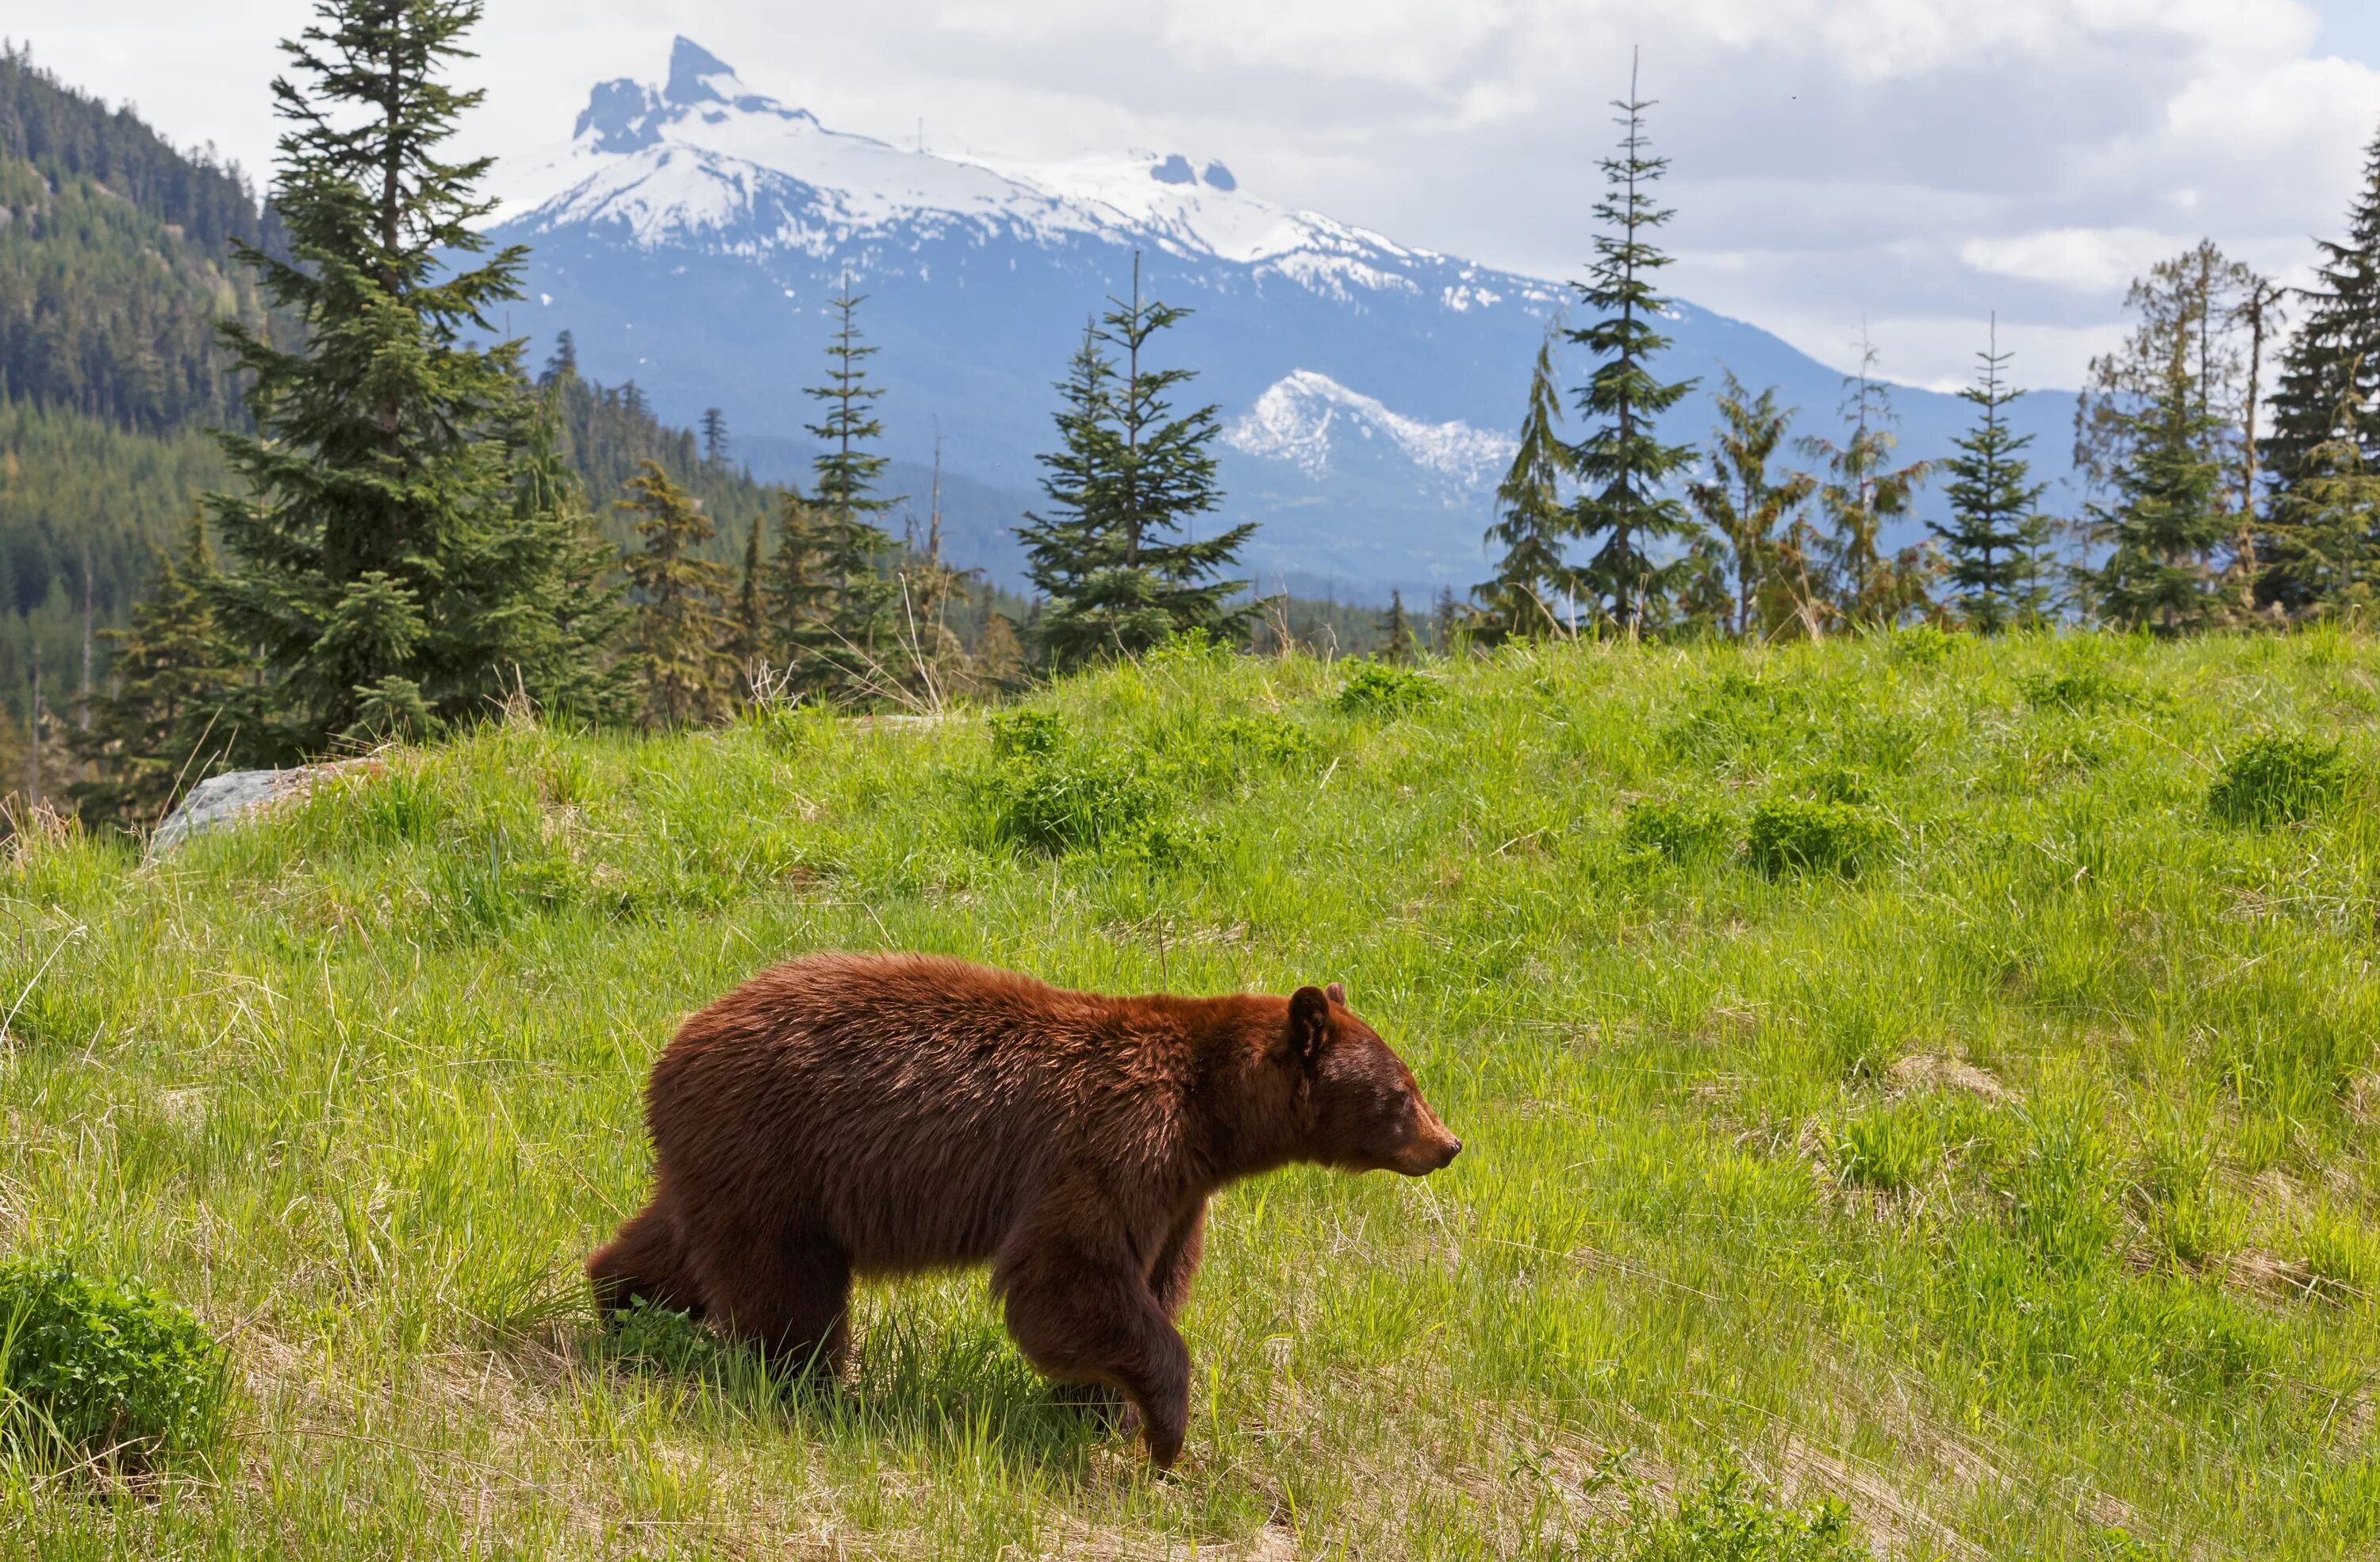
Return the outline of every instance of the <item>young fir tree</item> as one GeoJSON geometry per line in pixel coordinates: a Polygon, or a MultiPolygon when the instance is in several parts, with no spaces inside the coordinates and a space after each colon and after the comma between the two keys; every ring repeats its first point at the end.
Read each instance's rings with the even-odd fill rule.
{"type": "Polygon", "coordinates": [[[2120,424],[2109,429],[2118,455],[2108,478],[2117,498],[2112,507],[2092,506],[2094,538],[2109,548],[2106,560],[2087,579],[2088,594],[2103,620],[2171,636],[2205,626],[2217,604],[2216,585],[2208,556],[2229,529],[2220,503],[2227,486],[2214,438],[2216,421],[2184,351],[2187,338],[2176,338],[2157,395],[2147,406],[2119,410],[2120,424]]]}
{"type": "MultiPolygon", "coordinates": [[[[2380,461],[2380,421],[2370,415],[2380,406],[2380,137],[2375,137],[2367,155],[2363,182],[2350,211],[2346,239],[2320,243],[2324,258],[2313,285],[2301,292],[2305,315],[2285,353],[2273,406],[2273,430],[2264,452],[2270,470],[2285,490],[2303,480],[2332,481],[2342,470],[2336,444],[2351,437],[2358,450],[2358,469],[2370,469],[2380,461]]],[[[2287,588],[2301,576],[2286,571],[2270,578],[2273,590],[2287,588]]],[[[2296,611],[2308,604],[2259,593],[2296,611]]]]}
{"type": "Polygon", "coordinates": [[[625,556],[625,567],[637,604],[630,648],[644,697],[642,719],[650,727],[679,727],[721,720],[727,713],[737,671],[723,648],[729,626],[721,610],[729,573],[721,565],[695,557],[695,550],[713,537],[714,528],[691,496],[670,480],[660,463],[647,459],[617,505],[640,516],[634,527],[644,546],[625,556]]]}
{"type": "Polygon", "coordinates": [[[580,720],[604,725],[634,720],[637,690],[618,650],[631,618],[624,584],[616,578],[619,551],[601,535],[578,478],[562,448],[561,383],[550,381],[538,398],[527,432],[515,488],[514,509],[523,537],[553,547],[556,565],[528,606],[550,616],[549,662],[536,667],[515,665],[516,691],[541,696],[550,710],[580,720]]]}
{"type": "Polygon", "coordinates": [[[1039,625],[1039,649],[1050,663],[1069,668],[1103,655],[1137,656],[1176,634],[1200,630],[1222,638],[1238,636],[1252,610],[1229,603],[1246,583],[1222,577],[1255,528],[1245,523],[1200,539],[1190,531],[1196,519],[1220,503],[1211,446],[1221,431],[1212,406],[1175,416],[1168,394],[1194,377],[1186,369],[1155,369],[1146,363],[1151,338],[1189,312],[1142,297],[1135,257],[1133,293],[1088,329],[1060,389],[1060,450],[1042,455],[1048,514],[1029,513],[1017,532],[1026,547],[1029,576],[1049,599],[1039,625]]]}
{"type": "Polygon", "coordinates": [[[2005,383],[2001,374],[2011,356],[1997,349],[1996,319],[1990,345],[1980,357],[1978,383],[1961,394],[1979,409],[1978,422],[1955,443],[1961,454],[1945,463],[1951,478],[1946,491],[1952,517],[1948,524],[1928,523],[1943,546],[1954,601],[1964,619],[1981,632],[1998,632],[2022,622],[2027,615],[2026,585],[2029,570],[2025,549],[2044,485],[2029,483],[2029,465],[2019,454],[2032,439],[2011,433],[2002,413],[2021,394],[2005,383]]]}
{"type": "Polygon", "coordinates": [[[1864,339],[1860,370],[1847,379],[1844,409],[1851,426],[1847,442],[1840,446],[1819,436],[1803,440],[1803,451],[1825,463],[1828,478],[1815,490],[1828,532],[1819,543],[1824,572],[1831,580],[1834,613],[1855,627],[1886,627],[1926,607],[1936,563],[1924,549],[1905,549],[1887,558],[1880,544],[1884,526],[1911,513],[1917,490],[1931,477],[1932,463],[1921,461],[1895,467],[1889,458],[1898,442],[1888,392],[1873,375],[1877,354],[1864,339]]]}
{"type": "Polygon", "coordinates": [[[704,462],[712,465],[724,464],[729,453],[730,442],[723,414],[720,408],[713,406],[705,409],[698,423],[704,462]]]}
{"type": "Polygon", "coordinates": [[[1409,664],[1415,660],[1416,642],[1410,618],[1402,603],[1401,591],[1392,589],[1390,605],[1380,622],[1384,643],[1383,656],[1392,664],[1409,664]]]}
{"type": "Polygon", "coordinates": [[[114,645],[109,691],[91,698],[89,724],[71,734],[74,757],[98,771],[96,778],[73,784],[68,791],[83,818],[129,828],[153,827],[166,812],[177,786],[205,778],[230,745],[239,722],[248,661],[220,630],[207,594],[213,570],[201,516],[192,516],[179,557],[160,556],[155,579],[124,629],[99,632],[114,645]]]}
{"type": "Polygon", "coordinates": [[[1670,344],[1655,325],[1668,307],[1652,286],[1652,274],[1670,262],[1647,236],[1673,214],[1653,204],[1650,187],[1665,173],[1669,160],[1646,154],[1643,115],[1652,104],[1638,97],[1633,66],[1629,100],[1616,103],[1625,132],[1620,156],[1601,160],[1608,192],[1594,210],[1608,230],[1597,239],[1589,281],[1572,285],[1597,318],[1568,337],[1589,350],[1598,365],[1576,395],[1589,430],[1572,455],[1583,490],[1576,503],[1576,532],[1597,546],[1581,573],[1585,592],[1617,628],[1633,636],[1665,611],[1663,599],[1682,572],[1682,562],[1657,563],[1652,548],[1690,539],[1695,528],[1681,501],[1659,490],[1696,459],[1692,446],[1664,444],[1658,438],[1654,420],[1692,390],[1694,381],[1661,382],[1651,374],[1648,363],[1670,344]]]}
{"type": "Polygon", "coordinates": [[[819,617],[824,653],[810,668],[824,681],[819,690],[846,697],[865,694],[879,679],[880,637],[887,635],[895,589],[880,566],[894,545],[877,520],[904,496],[881,496],[876,490],[890,459],[872,447],[884,431],[872,407],[884,390],[867,384],[866,360],[879,350],[864,343],[856,329],[856,312],[864,297],[851,293],[847,277],[842,292],[830,301],[838,323],[827,349],[830,364],[828,382],[806,392],[824,406],[824,421],[806,427],[825,447],[813,461],[818,571],[824,592],[819,617]]]}
{"type": "Polygon", "coordinates": [[[485,712],[520,677],[535,677],[541,700],[567,704],[594,672],[559,640],[553,603],[565,552],[551,516],[521,516],[515,503],[516,454],[528,418],[516,343],[474,346],[495,306],[517,296],[518,246],[488,256],[476,224],[494,208],[472,193],[490,161],[447,162],[442,149],[480,92],[455,91],[442,79],[481,12],[478,0],[323,0],[316,24],[285,45],[299,79],[273,82],[277,111],[287,123],[271,202],[286,227],[287,259],[243,250],[303,345],[290,351],[237,322],[225,328],[248,378],[258,433],[222,436],[246,493],[209,498],[237,565],[210,587],[226,633],[261,650],[270,673],[273,721],[245,726],[241,746],[265,758],[321,750],[336,740],[425,727],[485,712]]]}
{"type": "Polygon", "coordinates": [[[765,642],[771,665],[780,672],[786,690],[794,695],[831,693],[837,685],[841,667],[832,626],[835,592],[827,579],[820,555],[823,527],[818,511],[790,485],[780,491],[776,543],[768,564],[764,596],[769,623],[765,642]]]}
{"type": "Polygon", "coordinates": [[[1489,642],[1509,637],[1536,638],[1573,628],[1565,616],[1576,579],[1563,554],[1575,520],[1560,493],[1560,484],[1571,468],[1571,452],[1557,431],[1561,415],[1549,337],[1537,354],[1516,454],[1496,493],[1500,518],[1488,529],[1487,539],[1504,548],[1495,578],[1474,590],[1481,604],[1478,631],[1489,642]]]}
{"type": "Polygon", "coordinates": [[[2294,465],[2295,478],[2274,501],[2268,519],[2260,595],[2305,619],[2370,614],[2380,600],[2380,467],[2367,453],[2373,443],[2363,426],[2368,416],[2352,383],[2352,373],[2333,417],[2336,437],[2301,455],[2294,465]]]}
{"type": "Polygon", "coordinates": [[[1774,387],[1752,397],[1730,371],[1716,402],[1722,420],[1714,433],[1714,478],[1688,485],[1688,498],[1710,531],[1725,543],[1733,578],[1732,605],[1728,625],[1736,636],[1747,638],[1756,632],[1755,604],[1775,562],[1780,527],[1787,526],[1815,488],[1815,478],[1797,471],[1772,478],[1769,466],[1784,442],[1793,413],[1777,406],[1774,387]]]}

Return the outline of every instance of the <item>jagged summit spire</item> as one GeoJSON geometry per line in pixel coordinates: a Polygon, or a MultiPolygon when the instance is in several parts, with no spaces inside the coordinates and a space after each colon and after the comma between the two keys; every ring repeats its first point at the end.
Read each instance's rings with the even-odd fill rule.
{"type": "Polygon", "coordinates": [[[674,38],[667,82],[662,93],[664,100],[674,104],[685,105],[704,102],[728,101],[706,79],[717,76],[736,77],[733,67],[682,34],[674,38]]]}

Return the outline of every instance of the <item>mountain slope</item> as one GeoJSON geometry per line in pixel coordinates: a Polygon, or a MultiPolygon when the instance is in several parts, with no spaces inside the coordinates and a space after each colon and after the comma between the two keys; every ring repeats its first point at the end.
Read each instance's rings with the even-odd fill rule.
{"type": "MultiPolygon", "coordinates": [[[[834,130],[750,89],[723,62],[680,38],[662,84],[618,80],[597,86],[567,144],[514,165],[499,236],[531,244],[529,329],[571,327],[593,374],[638,382],[674,421],[721,405],[740,430],[798,439],[826,333],[825,301],[846,279],[861,294],[893,454],[922,464],[939,433],[948,468],[1025,505],[1050,437],[1050,389],[1089,316],[1129,287],[1137,255],[1145,291],[1195,311],[1163,345],[1169,360],[1199,368],[1194,394],[1218,403],[1233,433],[1224,462],[1230,517],[1263,523],[1247,562],[1263,581],[1370,591],[1478,580],[1499,443],[1519,417],[1530,359],[1568,289],[1409,246],[1318,214],[1284,210],[1246,192],[1221,163],[1151,152],[1032,165],[927,152],[834,130]]],[[[1716,384],[1724,367],[1828,423],[1840,391],[1837,374],[1756,328],[1682,304],[1669,325],[1677,345],[1664,369],[1716,384]]],[[[1903,393],[1908,450],[1938,455],[1966,418],[1955,397],[1903,393]]],[[[2023,409],[2045,452],[2061,448],[2066,402],[2042,396],[2023,409]]],[[[1710,420],[1707,402],[1694,396],[1674,415],[1672,433],[1698,439],[1710,420]]],[[[1014,552],[989,538],[974,562],[1011,571],[1014,552]]]]}

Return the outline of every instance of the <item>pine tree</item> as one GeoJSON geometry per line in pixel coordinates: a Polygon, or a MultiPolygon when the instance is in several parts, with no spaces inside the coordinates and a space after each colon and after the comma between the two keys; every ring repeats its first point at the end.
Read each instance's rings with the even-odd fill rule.
{"type": "Polygon", "coordinates": [[[1961,454],[1945,463],[1952,479],[1946,490],[1951,514],[1949,524],[1928,523],[1943,545],[1955,601],[1966,622],[1987,633],[2005,629],[2023,619],[2022,586],[2029,572],[2023,551],[2036,503],[2046,485],[2029,483],[2029,464],[2018,454],[2032,440],[2010,432],[2002,413],[2021,394],[2005,383],[2001,375],[2011,356],[1997,350],[1996,318],[1990,345],[1980,355],[1978,383],[1961,394],[1979,409],[1979,421],[1955,443],[1961,454]]]}
{"type": "Polygon", "coordinates": [[[1730,371],[1716,401],[1722,421],[1714,433],[1714,478],[1688,485],[1688,498],[1707,527],[1726,544],[1733,576],[1731,632],[1746,638],[1755,631],[1755,603],[1773,565],[1780,526],[1786,525],[1815,489],[1815,479],[1798,471],[1772,479],[1768,466],[1782,444],[1792,418],[1791,410],[1777,406],[1775,388],[1765,389],[1755,399],[1730,371]]]}
{"type": "Polygon", "coordinates": [[[236,322],[225,330],[248,377],[258,435],[223,438],[247,493],[209,499],[238,566],[210,588],[227,633],[261,650],[273,680],[273,722],[243,729],[242,747],[264,757],[320,750],[335,740],[429,726],[486,712],[516,681],[515,668],[552,668],[563,686],[582,682],[585,668],[552,669],[557,652],[552,601],[564,563],[551,525],[522,520],[514,505],[516,455],[529,414],[520,386],[518,343],[474,346],[495,306],[515,297],[525,251],[513,246],[471,265],[487,247],[475,226],[494,206],[472,194],[490,161],[444,162],[440,150],[480,93],[451,90],[441,79],[480,14],[479,0],[324,0],[317,24],[283,46],[310,87],[275,80],[276,111],[288,122],[272,202],[287,227],[288,260],[244,248],[272,300],[298,323],[304,345],[291,352],[236,322]]]}
{"type": "Polygon", "coordinates": [[[1882,530],[1889,523],[1910,514],[1917,490],[1931,477],[1932,463],[1921,461],[1895,468],[1889,458],[1898,442],[1888,392],[1873,374],[1877,354],[1864,338],[1860,370],[1846,379],[1845,412],[1852,429],[1843,446],[1815,436],[1802,441],[1802,450],[1824,462],[1829,478],[1815,490],[1819,506],[1828,525],[1820,545],[1824,573],[1831,579],[1834,611],[1845,621],[1859,627],[1886,627],[1925,607],[1935,567],[1925,550],[1903,550],[1888,559],[1881,546],[1882,530]]]}
{"type": "Polygon", "coordinates": [[[2363,426],[2368,415],[2359,403],[2351,369],[2333,419],[2336,437],[2302,454],[2294,464],[2295,478],[2275,500],[2267,521],[2266,555],[2257,594],[2307,620],[2352,614],[2367,618],[2380,602],[2380,470],[2367,452],[2373,443],[2363,426]]]}
{"type": "Polygon", "coordinates": [[[75,757],[97,769],[99,776],[68,788],[83,818],[131,828],[152,826],[163,817],[178,785],[203,779],[231,744],[240,720],[247,660],[219,629],[207,592],[213,570],[201,515],[191,517],[179,557],[159,556],[154,583],[135,606],[128,627],[99,632],[112,644],[109,693],[93,695],[88,725],[72,736],[75,757]]]}
{"type": "MultiPolygon", "coordinates": [[[[2380,462],[2380,136],[2375,138],[2367,154],[2363,183],[2349,216],[2347,239],[2320,242],[2323,258],[2313,286],[2301,291],[2305,314],[2286,352],[2274,400],[2274,427],[2265,450],[2268,466],[2285,490],[2301,480],[2333,481],[2343,469],[2336,443],[2350,436],[2357,445],[2359,470],[2380,462]]],[[[2277,587],[2294,577],[2286,573],[2271,577],[2277,587]]],[[[2292,610],[2306,604],[2285,602],[2292,610]]]]}
{"type": "Polygon", "coordinates": [[[722,719],[737,671],[723,648],[728,624],[720,610],[729,573],[721,565],[695,557],[695,550],[713,537],[714,529],[688,495],[671,481],[658,462],[648,460],[617,505],[640,516],[635,526],[644,548],[627,555],[624,564],[637,601],[631,649],[644,697],[643,720],[652,727],[678,727],[722,719]]]}
{"type": "Polygon", "coordinates": [[[1573,286],[1598,319],[1567,334],[1598,361],[1589,381],[1577,392],[1580,409],[1592,427],[1572,457],[1584,490],[1576,503],[1578,536],[1601,542],[1581,574],[1587,592],[1620,630],[1633,636],[1663,611],[1662,599],[1676,579],[1680,565],[1658,563],[1649,549],[1663,542],[1688,540],[1695,529],[1681,501],[1658,490],[1696,459],[1693,447],[1660,443],[1653,421],[1692,390],[1694,381],[1662,383],[1652,376],[1647,364],[1670,343],[1654,325],[1669,307],[1652,286],[1651,274],[1670,262],[1645,236],[1674,214],[1653,204],[1649,187],[1664,174],[1669,160],[1646,155],[1643,115],[1653,104],[1638,97],[1633,66],[1629,100],[1616,103],[1625,132],[1621,155],[1600,161],[1609,191],[1594,210],[1608,230],[1596,239],[1589,281],[1573,286]]]}
{"type": "Polygon", "coordinates": [[[832,626],[834,593],[820,558],[822,527],[818,512],[795,488],[781,489],[776,544],[769,563],[764,595],[769,619],[766,643],[771,662],[782,673],[785,689],[794,696],[831,696],[840,684],[842,671],[832,626]]]}
{"type": "Polygon", "coordinates": [[[2216,607],[2216,585],[2208,556],[2228,529],[2222,503],[2226,478],[2216,445],[2216,421],[2188,357],[2185,335],[2177,334],[2170,344],[2166,372],[2155,400],[2145,407],[2119,410],[2108,427],[2117,459],[2108,476],[2117,499],[2112,507],[2091,506],[2094,538],[2108,547],[2107,558],[2087,581],[2089,595],[2102,619],[2130,628],[2149,628],[2168,636],[2204,627],[2216,607]]]}
{"type": "Polygon", "coordinates": [[[1457,598],[1451,587],[1440,587],[1435,599],[1430,620],[1433,646],[1439,655],[1452,655],[1460,640],[1470,633],[1473,625],[1473,614],[1457,598]]]}
{"type": "Polygon", "coordinates": [[[555,566],[537,578],[538,593],[526,605],[550,631],[540,637],[542,660],[514,663],[514,692],[529,694],[557,714],[603,725],[633,720],[637,692],[618,649],[632,617],[618,575],[619,551],[601,536],[580,481],[561,447],[560,385],[549,383],[537,401],[518,466],[513,511],[525,544],[552,549],[555,566]]]}
{"type": "Polygon", "coordinates": [[[722,465],[727,458],[730,443],[723,414],[720,408],[713,406],[705,409],[700,418],[699,427],[704,461],[712,465],[722,465]]]}
{"type": "Polygon", "coordinates": [[[1222,578],[1255,527],[1242,523],[1202,540],[1189,527],[1220,501],[1210,447],[1221,430],[1212,406],[1175,417],[1167,394],[1194,377],[1186,369],[1152,369],[1143,362],[1152,337],[1189,312],[1141,297],[1137,257],[1132,294],[1088,328],[1060,385],[1059,449],[1041,457],[1047,513],[1028,513],[1017,532],[1026,548],[1029,576],[1049,599],[1038,627],[1038,650],[1052,665],[1070,668],[1107,654],[1137,656],[1176,634],[1201,630],[1220,638],[1237,636],[1252,610],[1229,603],[1246,583],[1222,578]]]}
{"type": "Polygon", "coordinates": [[[813,502],[819,525],[815,555],[823,593],[818,621],[824,632],[823,672],[833,680],[828,691],[847,696],[864,694],[877,679],[878,637],[888,630],[894,588],[880,566],[894,545],[876,519],[905,496],[880,497],[876,488],[889,459],[872,447],[884,432],[871,407],[884,392],[867,383],[866,360],[879,350],[863,343],[856,327],[856,309],[866,297],[851,293],[847,276],[842,291],[829,302],[838,324],[827,350],[831,365],[827,382],[805,393],[825,406],[824,422],[805,426],[825,446],[814,461],[813,502]]]}
{"type": "Polygon", "coordinates": [[[1495,578],[1475,589],[1482,604],[1480,629],[1484,638],[1538,637],[1567,630],[1564,609],[1572,598],[1576,574],[1565,562],[1564,550],[1576,520],[1560,495],[1559,485],[1571,469],[1571,452],[1557,431],[1561,415],[1549,337],[1537,354],[1515,456],[1496,492],[1500,517],[1487,532],[1487,540],[1503,545],[1495,578]]]}
{"type": "Polygon", "coordinates": [[[1415,660],[1415,638],[1410,619],[1402,603],[1401,590],[1392,589],[1390,605],[1381,620],[1385,659],[1392,663],[1408,665],[1415,660]]]}

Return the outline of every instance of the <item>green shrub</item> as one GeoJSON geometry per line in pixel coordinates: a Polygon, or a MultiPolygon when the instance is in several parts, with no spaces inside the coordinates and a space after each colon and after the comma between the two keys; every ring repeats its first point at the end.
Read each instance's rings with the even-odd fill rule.
{"type": "Polygon", "coordinates": [[[1941,1157],[1941,1138],[1933,1118],[1923,1110],[1904,1106],[1885,1108],[1846,1120],[1828,1134],[1828,1148],[1838,1178],[1844,1183],[1888,1192],[1905,1191],[1922,1181],[1941,1157]]]}
{"type": "Polygon", "coordinates": [[[1726,1466],[1706,1477],[1700,1486],[1680,1492],[1673,1512],[1644,1514],[1640,1498],[1626,1555],[1637,1562],[1868,1562],[1871,1555],[1843,1504],[1828,1496],[1805,1508],[1789,1507],[1733,1466],[1726,1466]]]}
{"type": "Polygon", "coordinates": [[[1050,712],[1027,708],[991,719],[992,764],[976,778],[976,790],[990,817],[990,833],[997,842],[1053,854],[1085,848],[1160,855],[1172,847],[1172,834],[1167,829],[1170,797],[1147,771],[1138,756],[1075,737],[1050,712]]]}
{"type": "Polygon", "coordinates": [[[1367,660],[1358,663],[1332,701],[1334,708],[1345,713],[1392,713],[1406,710],[1436,697],[1439,688],[1434,680],[1416,671],[1387,662],[1367,660]]]}
{"type": "Polygon", "coordinates": [[[1900,630],[1889,636],[1886,646],[1891,660],[1916,667],[1929,667],[1942,662],[1951,655],[1959,642],[1953,636],[1935,625],[1924,624],[1900,630]]]}
{"type": "Polygon", "coordinates": [[[2020,674],[2018,682],[2029,704],[2038,708],[2056,708],[2076,711],[2131,702],[2131,694],[2120,683],[2103,669],[2088,663],[2077,663],[2051,672],[2020,674]]]}
{"type": "Polygon", "coordinates": [[[226,1391],[221,1351],[188,1311],[157,1297],[136,1282],[115,1284],[84,1277],[64,1263],[18,1258],[0,1262],[0,1438],[39,1455],[144,1459],[202,1447],[216,1423],[226,1391]]]}
{"type": "Polygon", "coordinates": [[[2217,818],[2228,824],[2262,828],[2305,818],[2336,798],[2344,790],[2348,770],[2339,746],[2290,736],[2265,735],[2249,740],[2229,760],[2208,792],[2207,809],[2217,818]]]}
{"type": "Polygon", "coordinates": [[[1879,854],[1891,835],[1888,828],[1869,812],[1849,802],[1815,800],[1774,798],[1758,805],[1751,817],[1748,836],[1751,861],[1759,871],[1773,878],[1797,873],[1852,875],[1879,854]]]}
{"type": "Polygon", "coordinates": [[[1682,861],[1708,858],[1723,854],[1731,844],[1732,824],[1728,815],[1718,807],[1691,801],[1669,799],[1646,799],[1631,804],[1626,809],[1621,833],[1626,843],[1682,861]]]}

